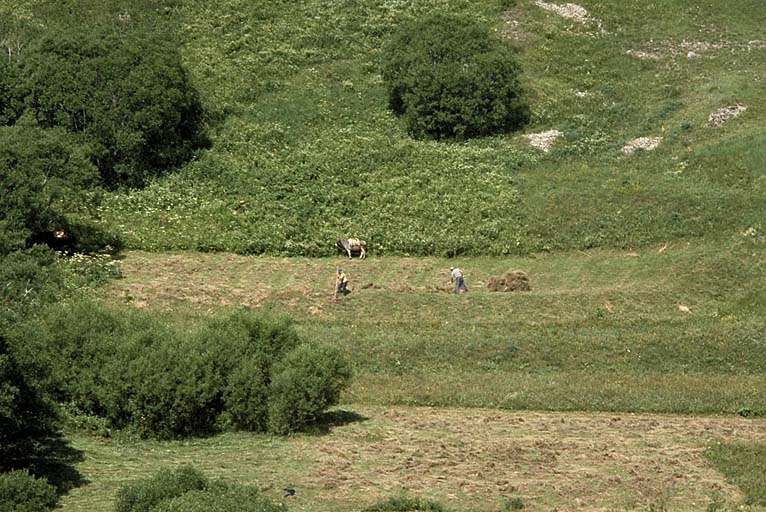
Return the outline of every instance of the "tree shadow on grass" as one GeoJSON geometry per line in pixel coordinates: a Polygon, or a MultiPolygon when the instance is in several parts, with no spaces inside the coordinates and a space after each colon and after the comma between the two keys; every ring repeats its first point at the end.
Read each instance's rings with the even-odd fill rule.
{"type": "Polygon", "coordinates": [[[61,435],[55,435],[40,441],[36,456],[26,461],[30,473],[39,478],[44,478],[55,487],[58,496],[64,495],[73,489],[89,483],[73,465],[84,460],[84,452],[72,447],[69,441],[61,435]]]}
{"type": "Polygon", "coordinates": [[[333,428],[359,422],[367,421],[369,418],[352,411],[340,410],[332,410],[324,413],[307,431],[309,434],[320,435],[325,435],[330,433],[333,428]]]}

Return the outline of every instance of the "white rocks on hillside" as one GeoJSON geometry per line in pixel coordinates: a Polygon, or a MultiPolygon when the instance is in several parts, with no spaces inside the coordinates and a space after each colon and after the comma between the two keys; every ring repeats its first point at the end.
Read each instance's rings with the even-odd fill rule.
{"type": "Polygon", "coordinates": [[[559,130],[553,129],[548,131],[531,134],[526,135],[526,138],[533,147],[543,150],[544,152],[548,152],[556,141],[562,134],[559,130]]]}
{"type": "Polygon", "coordinates": [[[541,0],[537,0],[535,3],[537,6],[566,18],[582,23],[587,23],[590,19],[587,10],[581,6],[572,3],[560,4],[548,3],[541,0]]]}
{"type": "Polygon", "coordinates": [[[631,155],[638,149],[648,151],[655,149],[662,141],[663,137],[641,137],[631,141],[622,148],[622,152],[627,155],[631,155]]]}
{"type": "Polygon", "coordinates": [[[717,127],[721,126],[730,120],[738,116],[748,108],[744,105],[736,104],[737,105],[727,106],[719,109],[709,115],[707,125],[709,127],[717,127]]]}

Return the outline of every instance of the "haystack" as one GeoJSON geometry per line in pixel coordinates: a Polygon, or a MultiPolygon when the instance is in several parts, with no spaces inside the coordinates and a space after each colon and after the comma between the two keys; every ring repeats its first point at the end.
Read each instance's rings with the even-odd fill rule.
{"type": "Polygon", "coordinates": [[[507,272],[507,273],[501,276],[494,276],[489,279],[487,286],[490,290],[503,292],[526,291],[530,290],[529,280],[528,276],[525,272],[517,270],[507,272]]]}

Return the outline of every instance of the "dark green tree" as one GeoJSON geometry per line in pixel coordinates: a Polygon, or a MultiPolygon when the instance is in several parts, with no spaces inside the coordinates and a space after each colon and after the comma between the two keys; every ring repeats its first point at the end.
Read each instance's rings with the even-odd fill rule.
{"type": "Polygon", "coordinates": [[[17,361],[16,355],[0,333],[0,470],[23,466],[26,460],[37,455],[47,438],[57,432],[56,415],[50,403],[46,401],[29,376],[32,370],[26,369],[17,361]]]}
{"type": "Polygon", "coordinates": [[[390,109],[405,119],[409,133],[417,138],[462,139],[511,131],[522,127],[529,119],[529,108],[523,96],[519,79],[520,71],[513,52],[505,43],[491,33],[488,27],[471,18],[452,15],[439,14],[401,24],[384,49],[382,74],[388,89],[390,109]]]}
{"type": "Polygon", "coordinates": [[[20,116],[23,110],[23,104],[16,87],[17,79],[15,66],[8,58],[0,58],[0,126],[5,126],[14,124],[20,116]]]}
{"type": "Polygon", "coordinates": [[[121,27],[98,26],[91,29],[53,29],[30,43],[20,58],[20,77],[27,106],[40,126],[47,128],[60,127],[80,135],[88,145],[105,185],[112,187],[121,185],[140,186],[151,176],[157,175],[190,159],[195,149],[207,144],[203,128],[203,111],[197,92],[191,85],[181,61],[177,45],[172,38],[142,25],[128,25],[121,27]]]}
{"type": "Polygon", "coordinates": [[[98,183],[98,172],[90,162],[82,147],[73,142],[70,136],[62,129],[47,130],[23,126],[0,127],[0,254],[6,254],[25,247],[44,234],[72,228],[68,216],[70,212],[81,210],[86,201],[85,189],[98,183]]]}

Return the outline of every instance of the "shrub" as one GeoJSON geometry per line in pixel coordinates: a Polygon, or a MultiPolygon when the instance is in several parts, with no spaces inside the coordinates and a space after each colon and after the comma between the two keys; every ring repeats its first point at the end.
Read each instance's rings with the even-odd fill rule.
{"type": "Polygon", "coordinates": [[[401,24],[384,50],[382,75],[389,91],[389,105],[394,112],[404,117],[408,130],[414,137],[439,139],[450,138],[462,139],[515,130],[529,122],[529,108],[523,99],[519,79],[520,70],[510,48],[497,38],[492,37],[489,28],[470,18],[438,14],[401,24]]]}
{"type": "Polygon", "coordinates": [[[57,500],[55,488],[45,480],[35,478],[26,471],[15,471],[7,473],[0,474],[0,511],[27,512],[46,512],[54,508],[57,500]]]}
{"type": "Polygon", "coordinates": [[[65,284],[65,276],[58,265],[54,253],[38,246],[27,250],[14,252],[4,256],[0,253],[0,283],[4,283],[0,288],[0,330],[5,322],[10,325],[16,319],[29,317],[39,307],[52,303],[60,298],[65,284]]]}
{"type": "Polygon", "coordinates": [[[337,349],[304,344],[298,347],[286,356],[275,368],[269,392],[269,430],[274,433],[285,434],[303,429],[316,421],[326,408],[337,403],[340,393],[350,378],[350,369],[337,349]]]}
{"type": "Polygon", "coordinates": [[[420,498],[403,496],[393,497],[364,509],[363,512],[445,512],[448,510],[436,502],[420,498]]]}
{"type": "Polygon", "coordinates": [[[4,212],[0,220],[0,254],[6,254],[31,244],[36,239],[59,230],[69,230],[69,214],[80,210],[89,203],[83,190],[98,181],[97,171],[89,162],[82,148],[62,130],[42,130],[37,127],[0,127],[0,211],[4,212]]]}
{"type": "Polygon", "coordinates": [[[216,483],[205,490],[188,492],[176,498],[164,501],[156,508],[154,512],[283,512],[287,510],[286,506],[275,503],[260,494],[256,487],[216,483]]]}
{"type": "Polygon", "coordinates": [[[283,505],[275,504],[265,497],[254,487],[229,483],[222,481],[209,481],[202,473],[190,466],[186,466],[176,470],[163,469],[152,476],[122,487],[118,492],[115,510],[120,512],[279,512],[288,510],[283,505]]]}
{"type": "Polygon", "coordinates": [[[163,32],[136,24],[116,28],[95,27],[51,28],[31,43],[21,56],[19,76],[22,82],[27,104],[40,126],[47,128],[59,127],[80,135],[87,143],[105,184],[109,186],[121,185],[140,186],[150,177],[189,160],[195,148],[207,144],[202,129],[202,109],[197,93],[189,83],[176,43],[163,32]]]}
{"type": "Polygon", "coordinates": [[[268,408],[267,403],[273,365],[301,343],[291,321],[285,317],[273,317],[253,314],[243,309],[226,316],[210,320],[208,324],[198,335],[206,339],[211,346],[219,346],[216,350],[225,361],[226,385],[224,391],[224,408],[235,428],[254,431],[266,431],[268,424],[268,408]]]}
{"type": "Polygon", "coordinates": [[[209,434],[228,426],[260,432],[269,429],[269,414],[278,415],[275,431],[290,432],[308,425],[327,407],[337,402],[340,391],[349,378],[347,368],[336,351],[301,345],[295,329],[287,318],[255,315],[243,310],[226,316],[213,318],[190,330],[187,326],[175,326],[159,316],[131,309],[120,310],[80,300],[50,306],[35,317],[10,329],[10,336],[29,360],[37,361],[48,370],[39,379],[47,394],[91,423],[94,415],[106,418],[109,425],[99,424],[99,429],[130,428],[143,437],[172,438],[209,434]]]}
{"type": "MultiPolygon", "coordinates": [[[[221,397],[225,379],[216,362],[221,352],[209,349],[198,339],[194,340],[172,331],[166,339],[156,339],[131,361],[125,361],[130,389],[125,389],[120,399],[127,400],[126,412],[139,433],[146,437],[175,438],[212,433],[222,408],[221,397]]],[[[119,368],[113,368],[114,372],[119,372],[119,368]]]]}
{"type": "Polygon", "coordinates": [[[231,419],[231,425],[237,428],[250,431],[263,432],[268,428],[268,420],[269,370],[265,366],[266,361],[259,357],[251,357],[244,360],[232,370],[228,377],[224,396],[226,412],[231,419]]]}
{"type": "Polygon", "coordinates": [[[202,473],[190,466],[185,466],[175,470],[162,469],[150,477],[122,487],[118,492],[115,508],[116,512],[153,512],[160,503],[183,495],[191,491],[207,489],[209,481],[202,473]]]}
{"type": "MultiPolygon", "coordinates": [[[[4,338],[0,335],[0,469],[21,465],[24,460],[34,456],[39,450],[41,441],[56,432],[56,415],[50,403],[46,401],[29,376],[30,370],[24,371],[4,338]]],[[[21,476],[2,483],[5,486],[20,482],[21,476]]],[[[0,510],[15,510],[12,508],[4,509],[0,506],[0,510]]],[[[5,496],[0,498],[1,503],[5,496]]]]}

